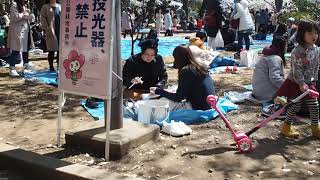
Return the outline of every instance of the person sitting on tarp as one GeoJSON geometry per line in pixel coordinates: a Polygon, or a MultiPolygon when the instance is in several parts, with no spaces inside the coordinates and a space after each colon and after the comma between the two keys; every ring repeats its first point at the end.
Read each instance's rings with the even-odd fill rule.
{"type": "Polygon", "coordinates": [[[257,35],[256,33],[253,37],[254,40],[266,40],[267,34],[267,29],[264,28],[264,26],[260,26],[258,30],[257,35]]]}
{"type": "Polygon", "coordinates": [[[239,62],[236,61],[232,58],[228,57],[224,57],[220,56],[220,52],[206,49],[204,43],[200,38],[196,37],[194,38],[190,38],[189,43],[189,50],[190,48],[192,54],[196,60],[198,62],[205,65],[209,68],[214,68],[220,66],[228,66],[239,65],[239,62]]]}
{"type": "Polygon", "coordinates": [[[288,34],[286,25],[282,23],[279,23],[278,26],[277,26],[273,36],[273,38],[281,36],[279,37],[283,37],[288,38],[288,34]]]}
{"type": "Polygon", "coordinates": [[[178,88],[175,93],[171,93],[161,88],[151,87],[149,92],[152,94],[157,94],[169,100],[169,107],[170,111],[174,111],[183,109],[206,110],[211,109],[211,106],[207,103],[206,99],[208,95],[214,95],[215,93],[214,83],[211,77],[208,72],[208,68],[205,66],[197,62],[193,56],[188,46],[179,46],[174,49],[173,56],[177,66],[178,70],[178,88]]]}
{"type": "Polygon", "coordinates": [[[271,21],[268,21],[267,25],[266,26],[266,30],[268,34],[270,34],[274,33],[275,29],[275,26],[273,26],[271,21]]]}
{"type": "Polygon", "coordinates": [[[273,39],[271,46],[263,49],[263,55],[256,64],[255,67],[252,78],[252,84],[253,88],[252,95],[258,100],[264,102],[268,102],[272,101],[276,93],[281,86],[285,80],[284,68],[286,65],[286,61],[284,55],[286,51],[287,46],[287,42],[284,37],[278,36],[273,39]]]}
{"type": "Polygon", "coordinates": [[[200,30],[196,32],[196,37],[200,38],[203,42],[207,42],[207,34],[205,30],[200,30]]]}
{"type": "Polygon", "coordinates": [[[214,68],[222,66],[239,66],[240,64],[240,62],[230,57],[224,56],[218,56],[214,58],[212,62],[211,62],[209,66],[210,68],[214,68]]]}
{"type": "Polygon", "coordinates": [[[221,34],[223,38],[224,42],[224,46],[227,46],[233,43],[234,43],[236,35],[236,32],[231,28],[230,27],[230,23],[228,19],[227,21],[226,19],[225,24],[222,28],[221,30],[221,34]]]}
{"type": "Polygon", "coordinates": [[[206,49],[204,42],[199,38],[198,37],[194,37],[189,39],[189,49],[190,49],[193,56],[196,60],[199,63],[203,64],[208,67],[210,67],[209,66],[215,57],[217,57],[220,53],[211,49],[210,50],[206,49]]]}
{"type": "Polygon", "coordinates": [[[146,40],[148,39],[152,39],[153,40],[158,44],[159,41],[157,31],[153,29],[150,29],[150,30],[147,36],[146,37],[145,39],[143,36],[139,39],[139,43],[138,46],[141,46],[141,43],[146,40]]]}
{"type": "Polygon", "coordinates": [[[123,85],[128,89],[137,89],[150,91],[149,90],[150,87],[156,87],[163,88],[167,81],[168,77],[163,59],[161,55],[157,54],[158,50],[158,45],[156,41],[151,39],[149,39],[142,42],[140,46],[141,46],[141,53],[134,55],[127,59],[125,64],[123,68],[123,85]]]}

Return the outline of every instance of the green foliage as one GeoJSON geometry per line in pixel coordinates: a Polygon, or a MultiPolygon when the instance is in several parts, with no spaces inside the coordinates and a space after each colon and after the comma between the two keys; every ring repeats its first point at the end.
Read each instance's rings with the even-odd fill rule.
{"type": "Polygon", "coordinates": [[[280,22],[285,23],[286,23],[287,19],[290,17],[296,18],[294,19],[298,21],[301,20],[315,20],[315,19],[310,13],[306,12],[290,12],[288,13],[282,14],[279,18],[280,22]]]}
{"type": "Polygon", "coordinates": [[[298,9],[298,11],[303,12],[310,12],[312,14],[316,13],[319,9],[320,7],[318,3],[315,2],[317,1],[311,0],[293,0],[293,2],[298,9]]]}
{"type": "Polygon", "coordinates": [[[292,4],[289,5],[283,8],[290,12],[283,13],[280,18],[281,23],[282,22],[286,22],[286,20],[290,17],[292,17],[296,19],[297,20],[319,20],[319,14],[318,12],[320,8],[320,4],[315,2],[314,0],[292,0],[292,4]]]}

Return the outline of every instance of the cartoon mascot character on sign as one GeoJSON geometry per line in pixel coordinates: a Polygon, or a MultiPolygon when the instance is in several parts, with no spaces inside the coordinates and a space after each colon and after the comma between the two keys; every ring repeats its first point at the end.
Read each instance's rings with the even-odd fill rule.
{"type": "Polygon", "coordinates": [[[82,78],[82,73],[81,69],[85,62],[85,58],[82,54],[78,54],[78,52],[74,50],[72,50],[69,54],[67,59],[64,60],[63,65],[66,70],[65,75],[67,79],[71,79],[72,80],[72,84],[76,85],[76,82],[80,79],[82,78]]]}

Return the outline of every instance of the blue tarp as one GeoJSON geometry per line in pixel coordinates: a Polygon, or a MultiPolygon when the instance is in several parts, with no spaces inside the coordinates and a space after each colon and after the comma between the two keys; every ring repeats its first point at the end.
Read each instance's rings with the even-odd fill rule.
{"type": "MultiPolygon", "coordinates": [[[[185,37],[161,37],[160,39],[159,37],[158,54],[159,54],[164,57],[167,57],[172,56],[172,55],[174,48],[182,44],[189,44],[189,40],[184,38],[185,37]]],[[[130,57],[131,53],[131,40],[129,39],[125,39],[121,41],[121,57],[124,59],[126,59],[130,57]]],[[[136,41],[135,45],[134,46],[134,53],[136,54],[141,52],[141,50],[139,46],[138,45],[139,41],[136,41]]]]}
{"type": "MultiPolygon", "coordinates": [[[[218,116],[218,114],[215,110],[211,109],[212,110],[205,110],[207,111],[199,110],[181,110],[175,111],[170,113],[168,118],[164,120],[169,122],[172,120],[185,122],[183,123],[188,124],[196,124],[209,122],[218,116]]],[[[92,109],[89,108],[85,106],[85,104],[86,100],[81,100],[81,104],[86,110],[95,120],[99,120],[104,119],[104,103],[102,102],[97,102],[98,104],[98,108],[92,109]]],[[[218,105],[221,111],[225,114],[230,111],[238,109],[238,105],[235,104],[225,98],[220,98],[218,102],[218,105]]],[[[132,117],[128,117],[131,116],[127,112],[125,116],[125,117],[135,119],[132,117]]],[[[160,126],[163,122],[157,122],[160,126]]],[[[132,116],[137,117],[137,116],[132,114],[132,116]]]]}
{"type": "Polygon", "coordinates": [[[24,76],[25,78],[30,80],[39,82],[50,85],[57,86],[58,86],[57,78],[58,76],[57,72],[51,71],[36,71],[38,72],[30,73],[25,73],[24,76]]]}
{"type": "Polygon", "coordinates": [[[273,39],[273,36],[271,35],[267,35],[266,39],[264,40],[253,40],[254,44],[271,44],[273,39]]]}
{"type": "Polygon", "coordinates": [[[98,107],[94,109],[88,108],[89,107],[85,106],[86,100],[81,100],[80,103],[92,117],[96,120],[104,119],[104,102],[97,102],[98,106],[98,107]]]}
{"type": "MultiPolygon", "coordinates": [[[[172,112],[169,114],[169,118],[165,121],[169,122],[172,120],[185,122],[183,123],[188,124],[195,124],[206,123],[218,117],[218,113],[215,110],[211,109],[206,111],[202,110],[180,110],[172,112]]],[[[220,98],[218,102],[218,106],[222,113],[225,114],[230,111],[238,109],[238,105],[235,104],[225,98],[220,98]]]]}
{"type": "Polygon", "coordinates": [[[252,91],[253,89],[253,88],[252,84],[246,84],[248,85],[243,85],[241,86],[247,90],[252,91]]]}

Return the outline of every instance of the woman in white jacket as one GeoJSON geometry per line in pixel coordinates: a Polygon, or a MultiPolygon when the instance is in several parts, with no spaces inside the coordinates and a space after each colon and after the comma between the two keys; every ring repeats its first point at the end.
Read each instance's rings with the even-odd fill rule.
{"type": "Polygon", "coordinates": [[[238,38],[238,52],[239,54],[242,48],[244,48],[242,46],[243,38],[245,41],[246,49],[249,50],[250,46],[250,42],[249,35],[252,34],[254,28],[254,24],[250,13],[249,11],[248,4],[249,4],[247,0],[235,0],[236,5],[234,10],[235,12],[233,16],[233,19],[239,19],[238,38]]]}
{"type": "Polygon", "coordinates": [[[27,7],[27,5],[24,0],[16,0],[12,4],[10,8],[10,17],[11,19],[9,27],[9,47],[12,51],[10,59],[10,71],[8,75],[18,77],[19,75],[15,68],[15,64],[20,63],[22,58],[24,65],[24,70],[33,70],[33,67],[29,65],[28,53],[29,49],[34,47],[29,21],[33,20],[32,19],[31,11],[27,7]],[[20,56],[22,52],[22,57],[20,56]]]}

